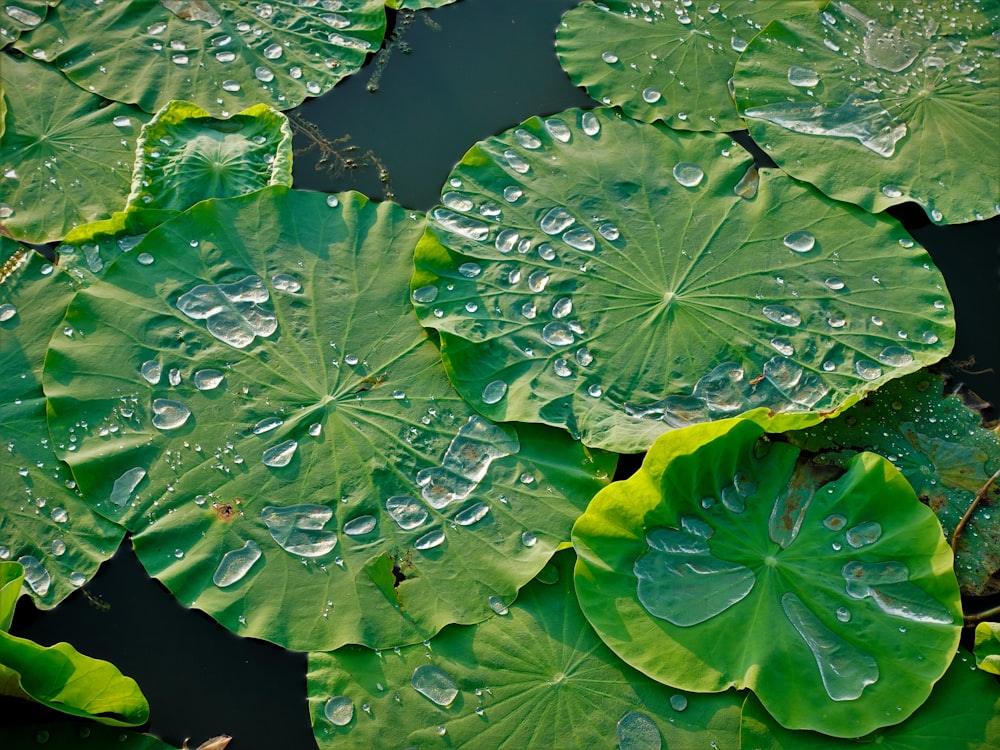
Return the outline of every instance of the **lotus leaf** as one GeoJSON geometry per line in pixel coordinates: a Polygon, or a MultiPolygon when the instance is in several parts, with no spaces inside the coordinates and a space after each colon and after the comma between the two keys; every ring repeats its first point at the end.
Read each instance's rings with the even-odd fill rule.
{"type": "Polygon", "coordinates": [[[852,458],[845,472],[814,464],[793,445],[768,441],[760,425],[739,419],[697,425],[661,436],[635,475],[600,492],[573,528],[573,543],[579,555],[575,576],[581,608],[602,639],[625,661],[664,683],[686,690],[715,691],[748,686],[781,725],[852,738],[902,720],[921,705],[954,656],[963,620],[950,550],[931,511],[919,503],[906,481],[886,459],[867,452],[852,458]]]}
{"type": "Polygon", "coordinates": [[[256,105],[228,119],[214,119],[203,109],[188,102],[171,101],[144,126],[139,137],[130,193],[123,212],[116,212],[111,219],[81,226],[71,231],[59,247],[60,263],[81,281],[88,281],[122,252],[134,246],[147,231],[201,200],[219,197],[234,197],[274,184],[292,185],[292,136],[287,117],[265,105],[256,105]]]}
{"type": "Polygon", "coordinates": [[[50,6],[58,4],[59,0],[17,0],[12,3],[6,4],[0,12],[0,48],[17,40],[21,33],[28,31],[38,26],[44,19],[50,6]]]}
{"type": "MultiPolygon", "coordinates": [[[[10,635],[4,627],[0,632],[0,681],[14,672],[18,678],[16,694],[34,700],[64,713],[89,718],[114,726],[133,726],[146,723],[149,712],[148,703],[134,680],[121,674],[117,668],[105,661],[84,656],[66,642],[44,647],[29,640],[10,635]]],[[[9,592],[19,590],[28,571],[18,563],[0,561],[0,623],[9,623],[16,598],[9,592]]]]}
{"type": "Polygon", "coordinates": [[[114,209],[124,204],[134,156],[135,139],[147,115],[134,107],[108,103],[76,86],[52,68],[34,60],[1,53],[0,75],[8,105],[2,142],[3,163],[0,229],[21,241],[39,243],[61,239],[74,226],[109,216],[114,209]]]}
{"type": "Polygon", "coordinates": [[[280,110],[291,109],[310,96],[318,96],[361,67],[368,54],[379,48],[386,26],[384,0],[337,0],[335,13],[327,3],[227,3],[216,0],[137,0],[127,3],[94,3],[89,0],[64,0],[35,31],[19,40],[16,46],[33,56],[53,63],[73,81],[112,100],[136,104],[147,112],[155,112],[172,99],[189,100],[222,118],[256,103],[266,103],[280,110]]]}
{"type": "Polygon", "coordinates": [[[0,727],[0,744],[9,748],[26,748],[40,745],[47,750],[106,750],[110,748],[117,748],[121,750],[174,750],[172,746],[150,735],[81,722],[52,722],[47,724],[5,727],[0,727]]]}
{"type": "Polygon", "coordinates": [[[735,68],[735,99],[752,136],[791,176],[811,182],[828,195],[877,212],[909,200],[921,204],[935,223],[958,223],[992,217],[1000,211],[1000,170],[981,167],[985,161],[994,165],[998,155],[997,123],[1000,119],[1000,60],[997,56],[1000,9],[995,2],[957,4],[939,0],[894,5],[873,0],[832,3],[821,13],[772,22],[751,42],[735,68]]]}
{"type": "MultiPolygon", "coordinates": [[[[975,660],[978,668],[986,672],[1000,675],[1000,622],[981,622],[976,626],[975,637],[975,660]]],[[[1000,707],[995,713],[1000,714],[1000,707]]]]}
{"type": "Polygon", "coordinates": [[[64,325],[73,334],[53,336],[45,382],[52,410],[50,428],[59,444],[75,428],[76,450],[64,452],[82,489],[98,511],[129,526],[139,559],[187,605],[199,607],[239,634],[260,637],[300,650],[335,648],[347,642],[383,647],[424,640],[449,622],[476,622],[491,614],[489,596],[511,598],[567,539],[572,523],[614,469],[614,457],[592,453],[551,428],[496,425],[471,412],[447,382],[437,349],[414,318],[406,291],[411,249],[422,231],[423,217],[389,203],[373,204],[355,193],[336,197],[272,187],[240,198],[204,202],[157,228],[72,301],[64,325]]]}
{"type": "Polygon", "coordinates": [[[902,723],[879,730],[859,739],[845,740],[827,737],[811,732],[794,732],[783,728],[771,718],[757,700],[751,697],[744,706],[741,725],[741,747],[761,750],[855,750],[860,746],[874,745],[883,750],[991,750],[996,747],[996,738],[1000,736],[1000,691],[995,680],[970,668],[972,659],[967,652],[960,650],[949,669],[936,685],[927,701],[902,723]]]}
{"type": "Polygon", "coordinates": [[[664,686],[623,664],[600,640],[582,615],[573,591],[572,574],[573,554],[564,550],[542,574],[549,584],[536,579],[522,589],[515,604],[497,606],[498,616],[476,626],[451,626],[429,643],[378,653],[352,645],[331,653],[310,653],[308,692],[314,733],[321,749],[343,747],[410,747],[499,748],[616,747],[627,748],[736,747],[742,696],[732,691],[716,695],[687,694],[664,686]]]}
{"type": "Polygon", "coordinates": [[[875,452],[890,459],[937,516],[946,536],[950,538],[981,490],[985,495],[966,521],[956,544],[955,570],[963,590],[972,595],[991,593],[997,588],[991,578],[1000,568],[1000,487],[989,478],[1000,469],[1000,436],[996,429],[982,428],[980,415],[965,406],[960,397],[953,395],[942,396],[943,384],[941,377],[925,372],[918,372],[888,384],[839,417],[807,430],[787,435],[793,443],[814,452],[846,450],[875,452]]]}
{"type": "Polygon", "coordinates": [[[42,365],[48,339],[61,320],[73,293],[68,277],[35,253],[20,249],[8,238],[0,238],[0,250],[5,261],[0,278],[0,368],[5,375],[0,381],[0,433],[5,450],[0,451],[0,560],[20,560],[26,568],[26,588],[39,608],[50,609],[92,577],[102,562],[113,554],[124,534],[124,529],[93,512],[80,496],[68,468],[57,459],[47,434],[45,401],[41,386],[42,365]]]}
{"type": "Polygon", "coordinates": [[[813,424],[881,384],[946,355],[954,339],[951,305],[943,280],[926,253],[896,223],[829,200],[774,170],[755,170],[749,155],[725,136],[680,132],[627,119],[611,110],[569,111],[557,116],[530,119],[517,128],[473,146],[453,172],[416,251],[412,295],[422,324],[441,330],[445,366],[458,391],[488,418],[564,425],[589,445],[624,452],[645,451],[658,435],[676,427],[765,407],[773,413],[773,432],[813,424]]]}
{"type": "Polygon", "coordinates": [[[575,84],[584,87],[594,99],[606,105],[620,106],[627,115],[646,122],[663,121],[675,129],[723,132],[745,127],[736,111],[729,88],[735,62],[752,37],[770,20],[818,10],[825,4],[822,0],[759,1],[752,4],[735,0],[708,3],[642,3],[631,0],[584,1],[564,15],[556,36],[556,48],[561,64],[575,84]]]}
{"type": "Polygon", "coordinates": [[[457,1],[455,0],[387,0],[386,5],[389,8],[394,8],[404,10],[415,10],[435,8],[441,7],[457,1]]]}

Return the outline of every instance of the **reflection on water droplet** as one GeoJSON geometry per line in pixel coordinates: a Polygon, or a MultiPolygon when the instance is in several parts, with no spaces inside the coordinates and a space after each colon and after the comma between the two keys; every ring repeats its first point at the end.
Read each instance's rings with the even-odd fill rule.
{"type": "Polygon", "coordinates": [[[655,723],[649,716],[633,710],[621,717],[616,726],[617,737],[619,750],[662,750],[662,737],[655,723]]]}
{"type": "Polygon", "coordinates": [[[854,370],[862,378],[866,380],[874,380],[880,378],[883,373],[882,368],[875,363],[869,360],[860,359],[855,362],[854,370]]]}
{"type": "Polygon", "coordinates": [[[688,698],[682,694],[673,694],[669,700],[671,707],[676,711],[684,711],[688,706],[688,698]]]}
{"type": "Polygon", "coordinates": [[[530,531],[526,531],[522,533],[521,538],[522,544],[527,547],[532,547],[536,545],[538,540],[536,535],[530,531]]]}
{"type": "Polygon", "coordinates": [[[69,515],[65,508],[57,507],[50,512],[50,518],[57,523],[64,523],[69,519],[69,515]]]}
{"type": "Polygon", "coordinates": [[[139,467],[135,467],[126,471],[114,482],[112,490],[109,497],[109,501],[114,505],[120,507],[124,507],[131,498],[132,494],[140,482],[146,475],[146,470],[139,467]]]}
{"type": "Polygon", "coordinates": [[[954,617],[947,608],[922,589],[909,581],[909,570],[905,564],[897,561],[865,562],[855,560],[845,564],[842,570],[846,593],[856,599],[871,598],[882,611],[889,615],[920,623],[951,625],[954,621],[954,617]]]}
{"type": "Polygon", "coordinates": [[[516,138],[522,147],[532,150],[540,148],[542,146],[542,142],[533,134],[522,128],[518,128],[513,132],[516,138]]]}
{"type": "Polygon", "coordinates": [[[213,390],[223,383],[224,377],[223,373],[214,369],[203,369],[195,372],[193,378],[193,382],[196,389],[203,391],[213,390]]]}
{"type": "Polygon", "coordinates": [[[585,134],[591,137],[596,137],[600,132],[601,128],[599,120],[593,112],[589,111],[585,111],[581,113],[580,118],[581,128],[585,134]]]}
{"type": "Polygon", "coordinates": [[[841,606],[836,611],[836,615],[837,619],[841,622],[846,623],[850,621],[852,616],[850,611],[848,608],[841,606]]]}
{"type": "Polygon", "coordinates": [[[652,87],[647,87],[642,92],[642,98],[646,103],[653,104],[661,100],[662,96],[660,91],[652,87]]]}
{"type": "Polygon", "coordinates": [[[461,526],[469,526],[478,522],[487,516],[490,510],[488,506],[482,502],[476,502],[459,512],[454,518],[455,523],[461,526]]]}
{"type": "Polygon", "coordinates": [[[815,237],[810,233],[806,231],[796,231],[788,234],[783,238],[783,244],[787,247],[795,252],[804,253],[813,249],[815,245],[815,237]]]}
{"type": "Polygon", "coordinates": [[[44,597],[48,594],[51,584],[51,575],[35,556],[29,555],[25,555],[18,558],[18,562],[23,566],[24,582],[36,596],[44,597]]]}
{"type": "Polygon", "coordinates": [[[311,558],[325,555],[332,551],[336,545],[338,537],[336,533],[322,528],[332,519],[333,511],[327,506],[308,504],[282,507],[266,506],[261,510],[261,518],[267,527],[272,537],[281,548],[292,555],[311,558]]]}
{"type": "Polygon", "coordinates": [[[283,424],[283,420],[276,417],[267,417],[257,422],[252,428],[253,434],[258,435],[264,434],[273,430],[283,424]]]}
{"type": "Polygon", "coordinates": [[[159,383],[162,373],[162,367],[157,361],[150,360],[143,363],[140,368],[140,373],[145,380],[151,384],[155,385],[159,383]]]}
{"type": "MultiPolygon", "coordinates": [[[[570,129],[563,121],[557,118],[551,118],[545,121],[545,127],[549,134],[559,142],[566,143],[570,141],[572,136],[570,129]]],[[[505,197],[506,199],[506,190],[505,197]]]]}
{"type": "Polygon", "coordinates": [[[798,65],[794,65],[789,67],[787,74],[787,79],[793,86],[809,88],[817,86],[819,82],[819,75],[813,70],[798,65]]]}
{"type": "Polygon", "coordinates": [[[829,530],[834,531],[838,531],[846,525],[847,521],[846,517],[840,514],[832,514],[824,519],[823,524],[829,530]]]}
{"type": "Polygon", "coordinates": [[[611,51],[606,51],[602,53],[601,57],[604,62],[608,64],[613,64],[619,62],[619,57],[611,51]]]}
{"type": "Polygon", "coordinates": [[[428,532],[414,542],[414,548],[423,551],[435,548],[443,544],[446,538],[444,532],[439,529],[428,532]]]}
{"type": "Polygon", "coordinates": [[[651,615],[682,627],[688,627],[708,620],[731,607],[746,597],[755,584],[755,573],[745,566],[716,558],[711,552],[707,539],[699,535],[675,529],[656,529],[647,533],[646,540],[650,549],[636,560],[632,570],[637,579],[637,593],[641,604],[651,615]]]}
{"type": "Polygon", "coordinates": [[[891,184],[886,184],[881,188],[881,192],[887,197],[893,199],[900,198],[902,195],[902,191],[898,186],[891,184]]]}
{"type": "Polygon", "coordinates": [[[487,601],[489,607],[497,614],[502,616],[507,615],[509,611],[508,607],[501,597],[497,596],[490,596],[487,601]]]}
{"type": "Polygon", "coordinates": [[[373,515],[363,515],[355,518],[344,524],[343,532],[350,536],[360,536],[370,533],[376,528],[377,520],[373,515]]]}
{"type": "Polygon", "coordinates": [[[412,296],[414,302],[421,303],[431,303],[437,299],[439,292],[438,287],[431,285],[427,285],[414,290],[412,296]]]}
{"type": "Polygon", "coordinates": [[[458,695],[459,691],[456,684],[449,675],[439,668],[430,664],[421,664],[412,672],[410,684],[415,690],[439,706],[444,707],[450,706],[458,695]]]}
{"type": "Polygon", "coordinates": [[[287,466],[292,460],[298,448],[298,443],[294,440],[286,440],[286,441],[267,449],[262,453],[262,461],[264,465],[273,468],[279,468],[287,466]]]}
{"type": "Polygon", "coordinates": [[[172,430],[183,426],[191,415],[190,409],[184,404],[178,401],[169,399],[155,399],[152,403],[153,416],[152,421],[153,426],[161,430],[172,430]]]}
{"type": "Polygon", "coordinates": [[[234,585],[244,578],[257,561],[262,557],[262,551],[254,540],[247,540],[242,548],[228,551],[224,554],[213,576],[213,581],[216,586],[224,588],[234,585]]]}
{"type": "Polygon", "coordinates": [[[354,716],[355,707],[353,701],[349,698],[345,696],[337,696],[328,700],[324,707],[324,714],[327,720],[337,726],[345,726],[351,722],[354,716]]]}
{"type": "Polygon", "coordinates": [[[781,603],[786,616],[813,654],[825,689],[830,698],[835,701],[855,700],[860,697],[865,687],[876,682],[879,676],[878,667],[873,657],[844,640],[822,623],[796,595],[789,592],[782,596],[781,603]]]}
{"type": "Polygon", "coordinates": [[[762,309],[763,315],[773,322],[789,327],[797,327],[802,323],[801,318],[797,311],[790,307],[782,305],[767,305],[762,309]]]}
{"type": "Polygon", "coordinates": [[[875,543],[881,537],[882,531],[881,525],[877,522],[872,521],[863,523],[853,527],[845,532],[845,536],[846,540],[851,547],[858,548],[875,543]]]}
{"type": "Polygon", "coordinates": [[[683,186],[688,187],[694,187],[700,184],[704,177],[704,173],[700,166],[696,164],[686,162],[682,162],[676,164],[673,168],[673,175],[676,181],[683,186]]]}
{"type": "Polygon", "coordinates": [[[895,346],[890,346],[882,350],[878,355],[878,359],[882,364],[895,367],[905,366],[913,362],[913,355],[905,349],[895,346]]]}
{"type": "Polygon", "coordinates": [[[416,528],[424,523],[429,518],[429,512],[414,497],[406,495],[390,497],[386,502],[386,508],[389,514],[401,529],[408,531],[416,528]]]}
{"type": "Polygon", "coordinates": [[[575,339],[574,335],[566,324],[558,321],[552,321],[544,326],[541,333],[543,340],[551,346],[556,347],[566,346],[574,343],[575,339]]]}

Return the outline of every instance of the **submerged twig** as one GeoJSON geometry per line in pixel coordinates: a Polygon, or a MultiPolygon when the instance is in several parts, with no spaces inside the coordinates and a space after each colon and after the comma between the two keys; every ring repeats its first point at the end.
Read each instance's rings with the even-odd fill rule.
{"type": "Polygon", "coordinates": [[[1000,605],[978,613],[969,614],[964,616],[964,623],[966,627],[975,625],[982,621],[991,620],[1000,616],[1000,605]]]}
{"type": "Polygon", "coordinates": [[[957,553],[957,546],[960,535],[968,523],[971,517],[981,502],[985,501],[986,496],[990,488],[1000,477],[1000,470],[997,470],[987,481],[977,494],[963,516],[954,529],[951,540],[951,545],[953,553],[957,553]]]}

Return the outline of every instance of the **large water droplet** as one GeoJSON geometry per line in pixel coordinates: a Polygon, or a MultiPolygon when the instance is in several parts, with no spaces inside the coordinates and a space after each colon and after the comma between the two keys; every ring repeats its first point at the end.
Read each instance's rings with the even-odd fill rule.
{"type": "Polygon", "coordinates": [[[146,475],[146,470],[140,467],[136,467],[126,471],[115,480],[108,500],[114,505],[118,507],[124,507],[130,500],[133,492],[141,481],[146,475]]]}
{"type": "Polygon", "coordinates": [[[543,232],[550,235],[556,235],[561,233],[573,224],[576,220],[568,210],[561,206],[557,206],[549,210],[540,220],[539,225],[543,232]]]}
{"type": "Polygon", "coordinates": [[[454,518],[455,523],[461,526],[469,526],[474,524],[485,518],[490,511],[489,506],[482,502],[476,502],[459,512],[454,518]]]}
{"type": "Polygon", "coordinates": [[[824,625],[795,594],[789,592],[782,596],[781,603],[786,616],[813,654],[825,689],[830,698],[835,701],[855,700],[860,697],[865,687],[876,682],[879,676],[878,667],[873,657],[844,640],[824,625]]]}
{"type": "Polygon", "coordinates": [[[196,389],[203,391],[213,390],[222,384],[225,375],[220,371],[213,369],[202,369],[195,372],[193,379],[193,383],[196,389]]]}
{"type": "Polygon", "coordinates": [[[860,359],[855,362],[854,368],[856,373],[862,378],[866,380],[875,380],[881,377],[883,373],[882,368],[872,361],[863,359],[860,359]]]}
{"type": "Polygon", "coordinates": [[[880,539],[882,532],[882,527],[878,522],[870,521],[855,526],[849,529],[845,533],[846,540],[851,547],[858,548],[872,544],[880,539]]]}
{"type": "Polygon", "coordinates": [[[908,365],[913,362],[913,355],[907,350],[897,346],[890,346],[883,349],[878,355],[878,359],[882,364],[894,367],[900,367],[908,365]]]}
{"type": "Polygon", "coordinates": [[[406,495],[390,497],[386,502],[386,508],[390,516],[402,530],[407,531],[414,529],[426,522],[429,516],[429,512],[416,498],[406,495]]]}
{"type": "Polygon", "coordinates": [[[298,448],[298,443],[294,440],[286,440],[286,441],[267,449],[262,453],[262,461],[264,465],[273,468],[279,468],[287,466],[292,460],[298,448]]]}
{"type": "Polygon", "coordinates": [[[787,79],[793,86],[811,88],[817,86],[819,82],[819,76],[814,70],[797,65],[789,66],[787,74],[787,79]]]}
{"type": "Polygon", "coordinates": [[[662,750],[662,736],[654,721],[648,716],[640,712],[632,711],[621,717],[617,724],[616,729],[619,750],[662,750]]]}
{"type": "Polygon", "coordinates": [[[422,664],[413,671],[411,678],[411,686],[421,694],[439,706],[446,707],[450,706],[458,696],[459,690],[452,678],[439,668],[430,664],[422,664]]]}
{"type": "Polygon", "coordinates": [[[797,311],[790,307],[782,305],[766,305],[762,310],[765,317],[774,322],[787,327],[797,327],[802,323],[801,318],[797,311]]]}
{"type": "Polygon", "coordinates": [[[375,530],[377,523],[377,519],[371,515],[361,515],[345,523],[343,527],[343,532],[350,536],[359,536],[368,534],[375,530]]]}
{"type": "Polygon", "coordinates": [[[154,360],[150,360],[143,363],[140,367],[140,373],[145,380],[151,384],[155,385],[159,383],[162,375],[162,366],[154,360]]]}
{"type": "Polygon", "coordinates": [[[338,535],[333,531],[328,531],[323,528],[333,517],[333,510],[327,506],[308,504],[283,507],[265,506],[261,512],[261,517],[275,542],[283,549],[292,555],[311,558],[325,555],[332,551],[337,543],[338,535]]]}
{"type": "Polygon", "coordinates": [[[196,286],[177,300],[177,308],[190,319],[205,319],[207,330],[220,341],[239,349],[249,346],[257,336],[268,337],[277,330],[277,318],[271,311],[262,306],[269,298],[269,292],[259,276],[248,276],[241,280],[228,284],[211,285],[205,284],[196,286]]]}
{"type": "Polygon", "coordinates": [[[487,384],[482,391],[481,398],[484,403],[490,405],[495,404],[502,400],[506,394],[508,386],[503,380],[494,380],[487,384]]]}
{"type": "Polygon", "coordinates": [[[804,253],[812,250],[815,245],[815,237],[810,233],[806,231],[796,231],[786,234],[783,240],[783,244],[790,249],[798,253],[804,253]]]}
{"type": "Polygon", "coordinates": [[[562,120],[555,118],[551,118],[545,121],[545,128],[552,137],[558,141],[564,143],[568,143],[571,139],[572,135],[570,129],[562,120]]]}
{"type": "Polygon", "coordinates": [[[441,545],[445,542],[446,538],[444,531],[440,529],[435,529],[418,538],[414,543],[414,548],[418,550],[424,551],[435,548],[441,545]]]}
{"type": "Polygon", "coordinates": [[[701,536],[674,529],[657,529],[647,533],[646,540],[650,549],[636,560],[633,571],[637,578],[637,591],[640,602],[650,614],[682,627],[688,627],[708,620],[736,604],[748,595],[755,582],[755,573],[745,566],[719,559],[712,555],[707,540],[701,536]]]}
{"type": "Polygon", "coordinates": [[[24,567],[24,582],[34,594],[40,597],[44,597],[48,594],[51,584],[51,575],[35,556],[25,555],[18,558],[18,562],[24,567]]]}
{"type": "Polygon", "coordinates": [[[581,128],[585,134],[591,137],[595,137],[599,134],[601,129],[600,122],[595,114],[590,111],[584,111],[580,116],[581,128]]]}
{"type": "Polygon", "coordinates": [[[676,181],[683,186],[688,187],[694,187],[700,184],[704,177],[704,173],[700,166],[696,164],[685,162],[679,162],[673,168],[673,175],[676,181]]]}
{"type": "Polygon", "coordinates": [[[190,410],[184,403],[174,400],[160,398],[152,401],[152,408],[154,415],[152,419],[153,426],[161,430],[169,430],[176,429],[184,425],[192,414],[190,410]]]}
{"type": "Polygon", "coordinates": [[[955,621],[948,609],[922,589],[909,581],[909,570],[905,564],[897,561],[865,562],[855,560],[848,563],[842,569],[846,593],[857,600],[870,597],[881,610],[889,615],[921,623],[950,625],[955,621]]]}
{"type": "Polygon", "coordinates": [[[566,324],[559,321],[552,321],[544,326],[541,333],[543,340],[551,346],[556,347],[567,346],[575,342],[575,336],[566,324]]]}
{"type": "Polygon", "coordinates": [[[262,551],[254,540],[247,540],[242,548],[228,551],[224,554],[213,576],[213,583],[220,588],[224,588],[234,585],[244,578],[254,565],[262,556],[262,551]]]}
{"type": "Polygon", "coordinates": [[[345,696],[337,696],[328,700],[324,707],[324,714],[328,721],[337,726],[346,726],[351,722],[354,716],[355,709],[354,702],[349,698],[345,696]]]}

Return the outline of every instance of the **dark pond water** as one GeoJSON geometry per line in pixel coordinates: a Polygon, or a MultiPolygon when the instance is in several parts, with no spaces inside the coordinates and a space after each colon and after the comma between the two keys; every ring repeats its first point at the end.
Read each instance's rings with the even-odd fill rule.
{"type": "MultiPolygon", "coordinates": [[[[302,131],[296,137],[295,186],[324,191],[356,189],[380,200],[389,188],[399,203],[422,211],[434,206],[449,170],[472,144],[536,114],[550,114],[573,106],[590,107],[593,102],[566,79],[554,55],[554,32],[560,15],[578,0],[464,0],[439,10],[397,16],[393,47],[321,99],[309,101],[293,113],[302,131]],[[317,140],[357,148],[344,156],[358,166],[339,170],[337,156],[317,166],[322,153],[317,140]],[[389,174],[387,183],[380,180],[379,167],[389,174]]],[[[201,613],[181,608],[164,588],[145,574],[127,542],[91,583],[52,612],[38,612],[23,598],[12,631],[46,644],[66,639],[86,654],[110,660],[140,683],[152,706],[151,731],[177,746],[189,736],[197,743],[220,732],[234,735],[232,750],[305,750],[314,746],[306,704],[305,657],[259,641],[237,638],[201,613]]],[[[958,344],[947,372],[988,400],[1000,402],[1000,246],[1000,221],[943,228],[931,226],[920,209],[908,207],[895,213],[931,253],[948,281],[958,317],[958,344]]],[[[22,721],[31,714],[10,715],[10,704],[0,704],[3,721],[22,721]]],[[[623,471],[631,470],[637,462],[624,461],[623,471]]]]}

